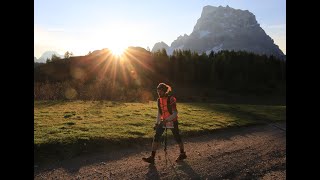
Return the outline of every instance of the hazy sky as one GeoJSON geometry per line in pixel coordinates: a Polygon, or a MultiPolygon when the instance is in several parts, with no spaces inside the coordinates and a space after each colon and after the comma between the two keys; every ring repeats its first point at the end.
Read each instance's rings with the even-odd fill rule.
{"type": "Polygon", "coordinates": [[[200,17],[203,7],[207,5],[218,6],[224,6],[228,5],[232,8],[251,11],[254,14],[259,24],[281,49],[286,54],[286,0],[34,0],[34,55],[38,58],[46,51],[56,51],[62,55],[67,51],[71,51],[76,55],[85,55],[90,51],[99,50],[105,48],[124,48],[130,46],[138,46],[151,49],[155,43],[162,41],[169,45],[181,35],[185,34],[190,35],[197,21],[200,17]]]}

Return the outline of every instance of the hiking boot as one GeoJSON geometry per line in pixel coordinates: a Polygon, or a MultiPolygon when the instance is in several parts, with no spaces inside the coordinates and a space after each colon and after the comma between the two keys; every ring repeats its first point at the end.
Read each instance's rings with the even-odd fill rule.
{"type": "Polygon", "coordinates": [[[184,153],[180,153],[176,160],[176,162],[180,161],[187,158],[185,151],[184,153]]]}
{"type": "Polygon", "coordinates": [[[155,161],[154,157],[151,156],[147,158],[142,158],[142,160],[151,164],[154,164],[154,159],[155,161]]]}

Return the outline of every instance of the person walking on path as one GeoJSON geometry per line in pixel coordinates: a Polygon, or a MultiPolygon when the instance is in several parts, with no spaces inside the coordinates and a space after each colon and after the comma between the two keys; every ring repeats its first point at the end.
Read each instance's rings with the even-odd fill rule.
{"type": "Polygon", "coordinates": [[[142,158],[142,160],[149,163],[154,164],[156,151],[160,144],[160,139],[165,129],[171,129],[171,130],[173,134],[174,138],[179,146],[180,152],[179,156],[176,158],[176,162],[180,161],[187,158],[183,143],[179,132],[178,123],[178,113],[176,105],[176,99],[173,95],[169,95],[172,89],[170,86],[164,83],[160,83],[157,87],[157,92],[159,97],[157,100],[158,107],[158,111],[155,125],[154,127],[155,133],[152,144],[152,151],[150,156],[146,158],[142,158]]]}

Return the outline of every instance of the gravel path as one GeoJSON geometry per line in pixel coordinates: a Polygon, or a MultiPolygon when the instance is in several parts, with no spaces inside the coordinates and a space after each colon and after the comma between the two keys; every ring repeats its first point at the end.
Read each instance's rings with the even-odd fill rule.
{"type": "Polygon", "coordinates": [[[172,138],[168,140],[167,156],[166,157],[162,147],[157,151],[155,165],[151,165],[142,161],[141,158],[150,155],[151,144],[147,147],[143,147],[139,146],[115,152],[105,154],[101,153],[94,155],[80,157],[44,167],[34,167],[34,179],[117,179],[121,180],[126,179],[273,179],[286,179],[286,126],[284,122],[282,124],[274,124],[235,128],[219,131],[206,135],[183,139],[185,143],[185,148],[188,158],[182,162],[177,163],[173,161],[178,155],[179,149],[172,138]]]}

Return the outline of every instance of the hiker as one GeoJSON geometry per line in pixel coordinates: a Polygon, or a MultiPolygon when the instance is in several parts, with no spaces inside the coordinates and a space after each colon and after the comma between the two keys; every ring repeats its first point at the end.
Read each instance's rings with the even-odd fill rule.
{"type": "Polygon", "coordinates": [[[160,144],[160,139],[166,127],[168,129],[170,128],[173,134],[174,138],[178,144],[180,149],[180,153],[176,160],[176,162],[187,158],[186,153],[184,150],[184,146],[180,135],[179,133],[178,122],[178,117],[177,115],[178,113],[176,105],[176,98],[168,94],[172,91],[170,86],[165,84],[166,83],[160,83],[157,87],[157,92],[159,97],[157,101],[158,103],[158,111],[156,121],[154,128],[156,131],[153,139],[151,156],[150,156],[146,158],[142,158],[144,162],[152,163],[153,165],[154,162],[156,151],[158,147],[160,144]]]}

